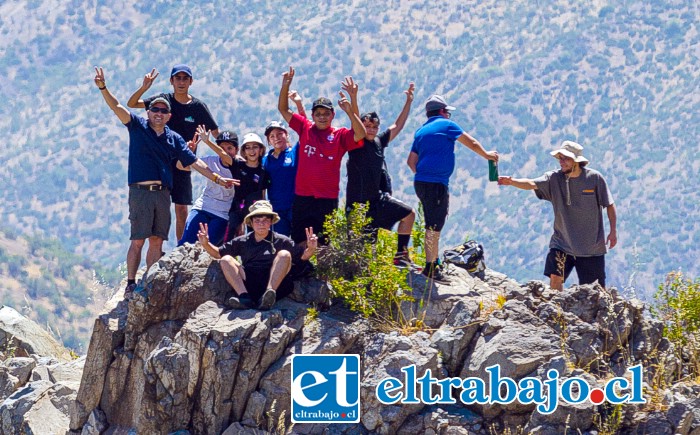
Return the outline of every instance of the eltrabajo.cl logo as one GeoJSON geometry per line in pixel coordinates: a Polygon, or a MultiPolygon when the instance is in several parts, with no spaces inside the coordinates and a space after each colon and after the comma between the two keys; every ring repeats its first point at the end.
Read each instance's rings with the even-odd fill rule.
{"type": "Polygon", "coordinates": [[[291,365],[291,419],[293,423],[357,423],[360,419],[360,355],[328,354],[318,354],[316,355],[293,355],[291,365]]]}

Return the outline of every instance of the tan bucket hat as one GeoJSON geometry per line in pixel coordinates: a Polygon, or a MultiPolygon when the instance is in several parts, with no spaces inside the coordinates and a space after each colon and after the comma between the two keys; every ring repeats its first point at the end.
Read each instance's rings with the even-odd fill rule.
{"type": "Polygon", "coordinates": [[[590,161],[582,155],[583,147],[579,144],[575,142],[567,140],[562,143],[559,149],[555,150],[550,153],[554,158],[558,158],[560,154],[566,157],[572,158],[575,162],[582,163],[587,163],[590,161]]]}
{"type": "Polygon", "coordinates": [[[270,202],[266,200],[259,200],[252,204],[249,208],[249,214],[245,216],[244,223],[249,226],[252,226],[252,218],[256,216],[272,216],[272,224],[279,222],[280,218],[278,214],[272,210],[272,206],[270,202]]]}

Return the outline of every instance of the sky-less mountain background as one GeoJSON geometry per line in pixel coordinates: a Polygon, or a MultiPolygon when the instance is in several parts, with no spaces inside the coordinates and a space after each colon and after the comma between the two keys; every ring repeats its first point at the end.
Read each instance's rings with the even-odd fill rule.
{"type": "MultiPolygon", "coordinates": [[[[106,106],[92,82],[94,64],[105,67],[108,87],[124,104],[153,66],[162,73],[148,94],[170,90],[167,76],[173,63],[186,62],[193,66],[195,78],[191,93],[206,102],[222,128],[261,133],[267,121],[280,118],[276,105],[281,73],[291,64],[298,70],[294,85],[309,104],[318,95],[336,96],[343,76],[352,75],[360,84],[360,110],[377,109],[387,127],[399,113],[408,81],[416,82],[416,99],[406,128],[391,145],[387,156],[397,197],[417,207],[406,159],[415,130],[424,122],[423,102],[433,93],[441,93],[457,108],[452,118],[488,148],[500,151],[500,173],[533,178],[559,165],[548,153],[566,138],[580,142],[593,167],[605,174],[618,207],[619,245],[607,256],[609,283],[621,288],[632,284],[647,297],[668,271],[679,268],[698,277],[700,154],[698,144],[700,121],[698,3],[691,1],[654,2],[554,1],[474,2],[384,1],[206,2],[182,1],[118,2],[62,1],[5,1],[0,4],[0,96],[0,132],[4,141],[0,220],[2,232],[1,302],[21,308],[43,324],[63,321],[65,343],[75,348],[86,341],[95,291],[91,270],[113,284],[128,247],[126,168],[128,133],[106,106]]],[[[457,150],[457,170],[451,181],[450,217],[444,232],[443,247],[461,242],[467,234],[485,244],[488,266],[520,280],[540,279],[553,219],[550,204],[537,200],[533,193],[487,183],[487,162],[460,145],[457,150]]],[[[339,111],[336,125],[349,125],[346,116],[339,111]]]]}

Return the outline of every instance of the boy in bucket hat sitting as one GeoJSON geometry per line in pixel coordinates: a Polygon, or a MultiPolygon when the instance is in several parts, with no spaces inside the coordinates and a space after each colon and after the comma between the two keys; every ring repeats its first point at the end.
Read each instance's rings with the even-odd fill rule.
{"type": "Polygon", "coordinates": [[[226,279],[237,295],[228,299],[228,306],[233,309],[257,308],[263,310],[269,310],[275,302],[291,293],[293,289],[293,283],[289,273],[293,265],[311,258],[316,251],[318,240],[311,227],[306,228],[306,247],[296,246],[292,240],[271,230],[271,226],[280,220],[278,214],[274,212],[269,201],[261,200],[254,203],[249,209],[249,213],[243,221],[254,229],[251,233],[236,238],[217,247],[209,242],[207,224],[201,224],[198,239],[206,251],[213,257],[220,260],[220,264],[226,279]],[[235,260],[235,256],[240,256],[241,262],[235,260]]]}
{"type": "Polygon", "coordinates": [[[549,244],[550,249],[546,261],[544,275],[550,277],[550,288],[561,290],[572,269],[576,268],[580,284],[588,284],[597,281],[605,288],[605,266],[606,242],[609,248],[613,248],[617,242],[616,227],[616,211],[612,196],[604,178],[600,173],[587,167],[589,161],[582,155],[583,147],[577,143],[565,140],[559,148],[549,153],[560,162],[560,170],[548,172],[536,179],[518,179],[510,177],[499,177],[498,185],[511,185],[524,190],[534,190],[538,198],[552,203],[555,216],[554,231],[549,244]],[[602,208],[606,208],[610,229],[607,240],[604,235],[602,208]]]}

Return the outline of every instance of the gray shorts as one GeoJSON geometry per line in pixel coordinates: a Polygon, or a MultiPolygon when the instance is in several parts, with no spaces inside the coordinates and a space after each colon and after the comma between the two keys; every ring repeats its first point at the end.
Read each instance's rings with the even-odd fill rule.
{"type": "Polygon", "coordinates": [[[153,236],[167,240],[171,222],[170,207],[170,193],[168,189],[157,191],[142,190],[129,186],[129,218],[131,225],[131,229],[130,240],[144,240],[153,236]]]}

